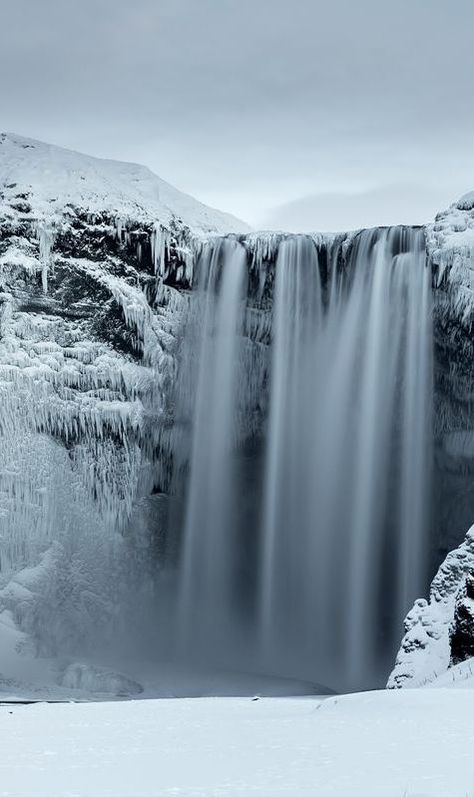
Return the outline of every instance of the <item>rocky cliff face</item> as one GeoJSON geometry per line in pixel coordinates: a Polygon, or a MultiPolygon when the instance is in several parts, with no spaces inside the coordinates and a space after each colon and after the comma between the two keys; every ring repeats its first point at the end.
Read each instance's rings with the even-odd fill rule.
{"type": "Polygon", "coordinates": [[[405,620],[405,633],[395,665],[388,682],[389,688],[394,688],[423,686],[445,673],[452,663],[459,661],[459,657],[468,658],[469,643],[467,638],[473,638],[474,626],[464,623],[461,640],[461,629],[459,625],[459,611],[462,605],[462,599],[466,597],[466,582],[474,572],[474,527],[467,534],[464,543],[448,555],[436,574],[431,586],[429,600],[418,599],[405,620]]]}
{"type": "Polygon", "coordinates": [[[428,600],[418,600],[405,619],[405,633],[389,683],[390,687],[418,686],[435,680],[450,668],[474,655],[474,622],[472,610],[472,580],[474,573],[474,527],[462,542],[463,530],[471,526],[474,515],[474,386],[472,366],[474,355],[472,332],[474,319],[474,193],[470,192],[437,216],[434,224],[426,227],[427,247],[433,270],[435,306],[434,326],[435,338],[435,496],[433,511],[433,564],[445,557],[432,583],[428,600]]]}
{"type": "Polygon", "coordinates": [[[166,427],[164,393],[174,371],[175,332],[180,322],[180,307],[187,297],[174,289],[173,282],[189,283],[194,250],[204,236],[245,229],[240,221],[206,207],[172,188],[143,167],[94,159],[16,136],[0,135],[0,581],[0,610],[11,612],[19,623],[50,643],[50,649],[80,635],[80,623],[101,620],[104,629],[117,612],[117,584],[126,585],[134,560],[146,555],[147,539],[140,540],[140,529],[146,525],[154,490],[159,493],[160,467],[158,428],[166,427]],[[47,577],[29,579],[26,586],[15,574],[35,562],[53,545],[41,571],[47,577]],[[47,605],[67,606],[66,616],[54,626],[47,605]],[[133,509],[135,537],[132,546],[126,532],[133,509]],[[113,582],[103,575],[112,566],[120,575],[113,582]]]}
{"type": "Polygon", "coordinates": [[[432,510],[437,530],[434,564],[438,564],[462,539],[462,534],[472,525],[474,501],[474,483],[472,477],[474,470],[474,398],[472,366],[474,351],[472,333],[474,317],[474,271],[474,194],[467,194],[447,210],[440,213],[433,224],[426,228],[427,248],[433,269],[435,310],[434,319],[435,353],[435,434],[436,445],[435,474],[437,499],[432,510]]]}

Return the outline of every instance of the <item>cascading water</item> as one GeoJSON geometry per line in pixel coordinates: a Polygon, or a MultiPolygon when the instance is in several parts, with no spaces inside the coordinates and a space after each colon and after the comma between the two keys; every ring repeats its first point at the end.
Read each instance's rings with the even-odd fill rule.
{"type": "Polygon", "coordinates": [[[371,685],[381,679],[384,655],[398,637],[401,620],[411,601],[423,592],[425,576],[423,546],[428,520],[431,455],[431,283],[422,230],[394,228],[364,232],[355,237],[350,252],[342,257],[339,244],[326,243],[326,253],[311,237],[293,236],[281,241],[274,270],[268,277],[272,318],[267,342],[261,326],[250,323],[252,296],[247,286],[247,252],[240,242],[227,238],[205,248],[198,269],[192,317],[183,346],[182,376],[178,387],[189,423],[189,471],[176,603],[180,642],[187,654],[197,649],[221,664],[230,650],[232,663],[326,683],[341,688],[371,685]]]}
{"type": "Polygon", "coordinates": [[[198,290],[202,313],[199,346],[199,367],[194,401],[191,475],[184,527],[185,541],[181,571],[181,595],[182,611],[179,624],[184,635],[195,633],[204,634],[207,640],[220,637],[227,619],[226,612],[232,600],[232,580],[234,532],[234,502],[238,500],[235,488],[236,475],[233,457],[234,419],[236,411],[237,375],[236,363],[242,327],[246,274],[244,249],[236,244],[222,245],[225,252],[225,267],[221,268],[221,248],[208,249],[201,261],[201,272],[198,290]]]}
{"type": "Polygon", "coordinates": [[[423,234],[414,231],[406,241],[408,252],[393,256],[398,229],[380,233],[364,232],[357,241],[348,282],[333,273],[325,307],[320,295],[318,264],[311,247],[295,239],[283,243],[277,260],[271,390],[267,451],[262,592],[262,632],[275,653],[290,644],[297,661],[304,651],[323,677],[359,684],[371,679],[377,659],[378,634],[383,630],[383,615],[379,606],[384,588],[396,594],[399,619],[415,595],[421,593],[423,572],[420,551],[426,524],[427,481],[430,468],[429,436],[431,383],[429,337],[429,270],[424,267],[423,234]],[[400,557],[393,563],[399,583],[391,583],[389,557],[400,557]]]}

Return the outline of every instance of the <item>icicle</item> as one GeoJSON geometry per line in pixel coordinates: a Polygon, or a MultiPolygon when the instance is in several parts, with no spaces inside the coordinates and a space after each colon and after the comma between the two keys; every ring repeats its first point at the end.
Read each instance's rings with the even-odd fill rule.
{"type": "Polygon", "coordinates": [[[52,258],[51,254],[54,243],[54,231],[52,227],[46,224],[38,226],[36,232],[39,242],[39,253],[42,270],[42,288],[44,293],[47,294],[48,290],[48,271],[52,262],[52,258]]]}
{"type": "Polygon", "coordinates": [[[123,230],[125,226],[125,222],[124,221],[121,217],[117,216],[116,218],[115,216],[115,229],[117,241],[118,240],[121,244],[122,240],[123,230]]]}

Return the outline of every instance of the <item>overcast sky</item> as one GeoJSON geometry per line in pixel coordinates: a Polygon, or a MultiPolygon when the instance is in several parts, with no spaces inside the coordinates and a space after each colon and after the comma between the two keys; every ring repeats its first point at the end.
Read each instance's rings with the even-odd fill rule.
{"type": "Polygon", "coordinates": [[[208,203],[246,219],[251,225],[309,229],[336,229],[391,222],[422,222],[474,185],[474,0],[164,0],[0,0],[0,128],[101,156],[142,162],[179,188],[208,203]]]}

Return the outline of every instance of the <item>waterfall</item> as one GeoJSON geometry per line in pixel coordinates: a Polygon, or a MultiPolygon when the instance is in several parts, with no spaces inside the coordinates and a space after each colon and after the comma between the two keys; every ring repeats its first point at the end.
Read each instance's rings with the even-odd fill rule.
{"type": "Polygon", "coordinates": [[[191,475],[184,527],[185,541],[182,562],[180,592],[181,609],[180,626],[183,634],[218,639],[225,628],[232,599],[232,579],[234,532],[234,501],[238,501],[234,461],[232,456],[237,392],[236,365],[242,328],[246,273],[244,249],[233,242],[224,242],[215,249],[208,247],[201,259],[198,289],[198,304],[201,326],[197,344],[199,352],[198,370],[193,399],[194,409],[192,418],[193,434],[191,457],[191,475]]]}
{"type": "Polygon", "coordinates": [[[290,236],[280,241],[276,261],[260,284],[270,284],[259,313],[271,308],[271,329],[267,341],[255,338],[255,323],[248,324],[248,314],[255,311],[244,243],[228,238],[206,247],[198,264],[191,322],[183,342],[182,373],[178,389],[187,419],[187,480],[177,594],[177,623],[186,655],[198,649],[207,657],[223,663],[227,654],[243,666],[304,678],[344,689],[374,685],[382,679],[385,657],[392,654],[402,619],[412,600],[424,592],[426,535],[429,522],[432,388],[431,280],[421,229],[392,228],[360,232],[343,251],[337,242],[321,243],[308,236],[290,236]]]}

